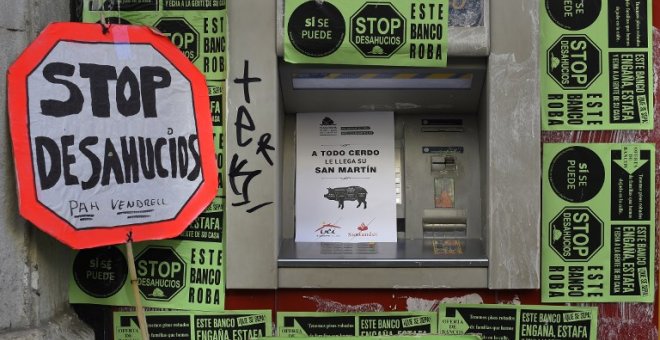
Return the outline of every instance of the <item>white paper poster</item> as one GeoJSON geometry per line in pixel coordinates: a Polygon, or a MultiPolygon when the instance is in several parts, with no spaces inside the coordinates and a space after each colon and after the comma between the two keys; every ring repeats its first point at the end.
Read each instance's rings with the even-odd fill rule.
{"type": "Polygon", "coordinates": [[[394,161],[394,112],[343,112],[339,113],[299,113],[297,117],[296,156],[296,242],[397,242],[394,161]]]}

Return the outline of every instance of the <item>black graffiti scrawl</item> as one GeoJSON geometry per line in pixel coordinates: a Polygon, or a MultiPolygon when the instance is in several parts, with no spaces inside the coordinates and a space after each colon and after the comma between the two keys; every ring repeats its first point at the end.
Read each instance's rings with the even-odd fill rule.
{"type": "Polygon", "coordinates": [[[350,187],[327,188],[328,192],[323,196],[330,200],[338,201],[338,208],[343,210],[344,206],[344,201],[358,201],[357,209],[364,203],[363,209],[367,209],[367,204],[366,199],[367,193],[366,189],[359,186],[348,186],[350,187]]]}

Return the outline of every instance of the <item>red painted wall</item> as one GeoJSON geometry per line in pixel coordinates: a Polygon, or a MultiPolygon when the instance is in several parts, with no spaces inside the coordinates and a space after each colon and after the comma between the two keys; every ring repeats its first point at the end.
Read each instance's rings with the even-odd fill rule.
{"type": "MultiPolygon", "coordinates": [[[[391,289],[381,290],[358,290],[283,289],[275,291],[257,291],[231,290],[227,292],[226,309],[270,309],[274,311],[384,311],[437,308],[437,304],[444,299],[472,302],[499,303],[540,304],[540,290],[497,291],[485,290],[398,290],[391,289]]],[[[652,305],[639,303],[595,304],[599,309],[599,339],[632,339],[641,340],[658,338],[657,323],[658,292],[656,288],[656,303],[652,305]]],[[[656,130],[651,132],[619,133],[600,132],[571,134],[563,133],[543,134],[544,141],[620,142],[630,141],[645,142],[654,142],[656,146],[656,159],[660,159],[660,131],[656,130]]],[[[654,28],[654,41],[655,69],[660,71],[660,34],[654,28]]],[[[660,27],[660,1],[653,1],[654,21],[655,28],[660,27]]],[[[660,170],[656,165],[656,183],[660,183],[660,170]]],[[[655,108],[655,121],[660,123],[660,112],[655,108]]],[[[659,93],[656,86],[656,103],[660,100],[659,93]]],[[[660,191],[660,186],[657,186],[656,193],[660,191]]]]}

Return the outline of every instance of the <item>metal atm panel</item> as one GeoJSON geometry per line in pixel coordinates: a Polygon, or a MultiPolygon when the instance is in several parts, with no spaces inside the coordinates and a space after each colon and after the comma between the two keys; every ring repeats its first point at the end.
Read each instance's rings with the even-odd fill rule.
{"type": "MultiPolygon", "coordinates": [[[[432,268],[455,267],[486,268],[488,263],[481,230],[479,146],[476,116],[486,68],[485,59],[469,58],[442,69],[327,67],[320,66],[280,64],[280,76],[283,95],[284,117],[283,148],[284,158],[283,169],[285,174],[282,199],[285,203],[295,201],[295,120],[297,112],[364,111],[374,108],[394,111],[397,164],[398,209],[397,216],[403,227],[399,233],[399,241],[395,243],[337,244],[302,242],[294,242],[295,211],[289,208],[282,212],[282,238],[277,266],[295,276],[295,268],[395,268],[419,267],[432,268]],[[296,88],[294,79],[301,74],[312,74],[322,81],[326,74],[338,75],[347,74],[353,79],[365,74],[381,79],[391,79],[402,73],[411,76],[416,72],[438,78],[469,79],[468,86],[425,88],[423,82],[418,85],[406,83],[413,88],[400,88],[390,82],[391,88],[363,88],[358,84],[347,83],[346,88],[339,88],[333,83],[331,89],[318,89],[314,83],[312,88],[296,88]],[[435,182],[450,182],[456,206],[436,206],[435,182]],[[464,214],[459,224],[455,222],[456,216],[447,216],[464,214]],[[432,164],[440,158],[448,164],[432,164]],[[450,160],[456,160],[452,167],[450,160]]],[[[480,286],[486,287],[485,274],[480,286]]],[[[369,86],[380,86],[376,81],[369,86]]],[[[399,284],[392,280],[391,285],[399,284]]]]}
{"type": "MultiPolygon", "coordinates": [[[[280,9],[275,2],[245,0],[229,3],[230,44],[226,131],[227,183],[227,287],[232,289],[292,287],[345,288],[477,288],[538,288],[538,229],[540,198],[537,191],[540,165],[538,122],[538,97],[535,65],[538,57],[531,47],[536,39],[533,15],[536,7],[524,0],[499,3],[492,9],[486,34],[490,34],[489,47],[466,59],[451,54],[448,70],[460,71],[475,65],[480,69],[479,94],[470,96],[466,91],[416,89],[405,96],[401,89],[391,89],[385,96],[382,89],[362,88],[359,96],[349,94],[357,89],[306,89],[305,96],[294,96],[292,79],[305,68],[281,63],[276,50],[277,32],[281,25],[280,9]],[[295,157],[293,124],[296,112],[335,109],[341,111],[395,110],[400,143],[401,202],[396,212],[401,221],[399,242],[388,244],[330,246],[322,244],[296,244],[293,240],[295,157]],[[454,207],[436,203],[436,188],[450,188],[450,170],[453,166],[474,170],[470,176],[453,176],[454,207]],[[266,134],[270,137],[272,166],[265,162],[253,144],[266,134]],[[245,177],[239,177],[230,163],[235,159],[246,162],[246,169],[259,171],[245,187],[245,177]],[[465,138],[433,138],[434,134],[460,133],[456,131],[432,132],[449,128],[456,119],[460,119],[465,138]],[[448,241],[462,236],[464,259],[445,253],[438,262],[438,249],[454,249],[460,245],[448,241]],[[249,110],[255,128],[239,136],[241,108],[249,110]],[[424,119],[441,119],[426,125],[427,131],[422,133],[424,119]],[[416,185],[417,171],[425,174],[416,185]],[[245,202],[245,189],[249,191],[249,203],[245,202]],[[246,85],[247,78],[259,80],[246,85]],[[510,31],[521,32],[514,39],[510,31]],[[419,194],[419,203],[411,197],[419,194]],[[515,186],[528,188],[522,192],[515,186]]],[[[320,66],[325,71],[359,72],[359,68],[320,66]]],[[[471,54],[463,47],[459,53],[471,54]]],[[[384,67],[383,72],[398,71],[384,67]]]]}

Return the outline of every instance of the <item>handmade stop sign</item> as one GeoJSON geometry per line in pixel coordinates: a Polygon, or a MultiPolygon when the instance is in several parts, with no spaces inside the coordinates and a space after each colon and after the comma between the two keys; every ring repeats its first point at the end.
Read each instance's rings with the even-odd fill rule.
{"type": "Polygon", "coordinates": [[[19,195],[20,214],[41,229],[68,245],[78,249],[126,242],[130,232],[133,241],[170,238],[179,235],[214,198],[218,185],[208,93],[204,77],[169,40],[146,27],[113,25],[105,29],[100,24],[56,23],[48,26],[8,70],[9,116],[19,195]]]}

